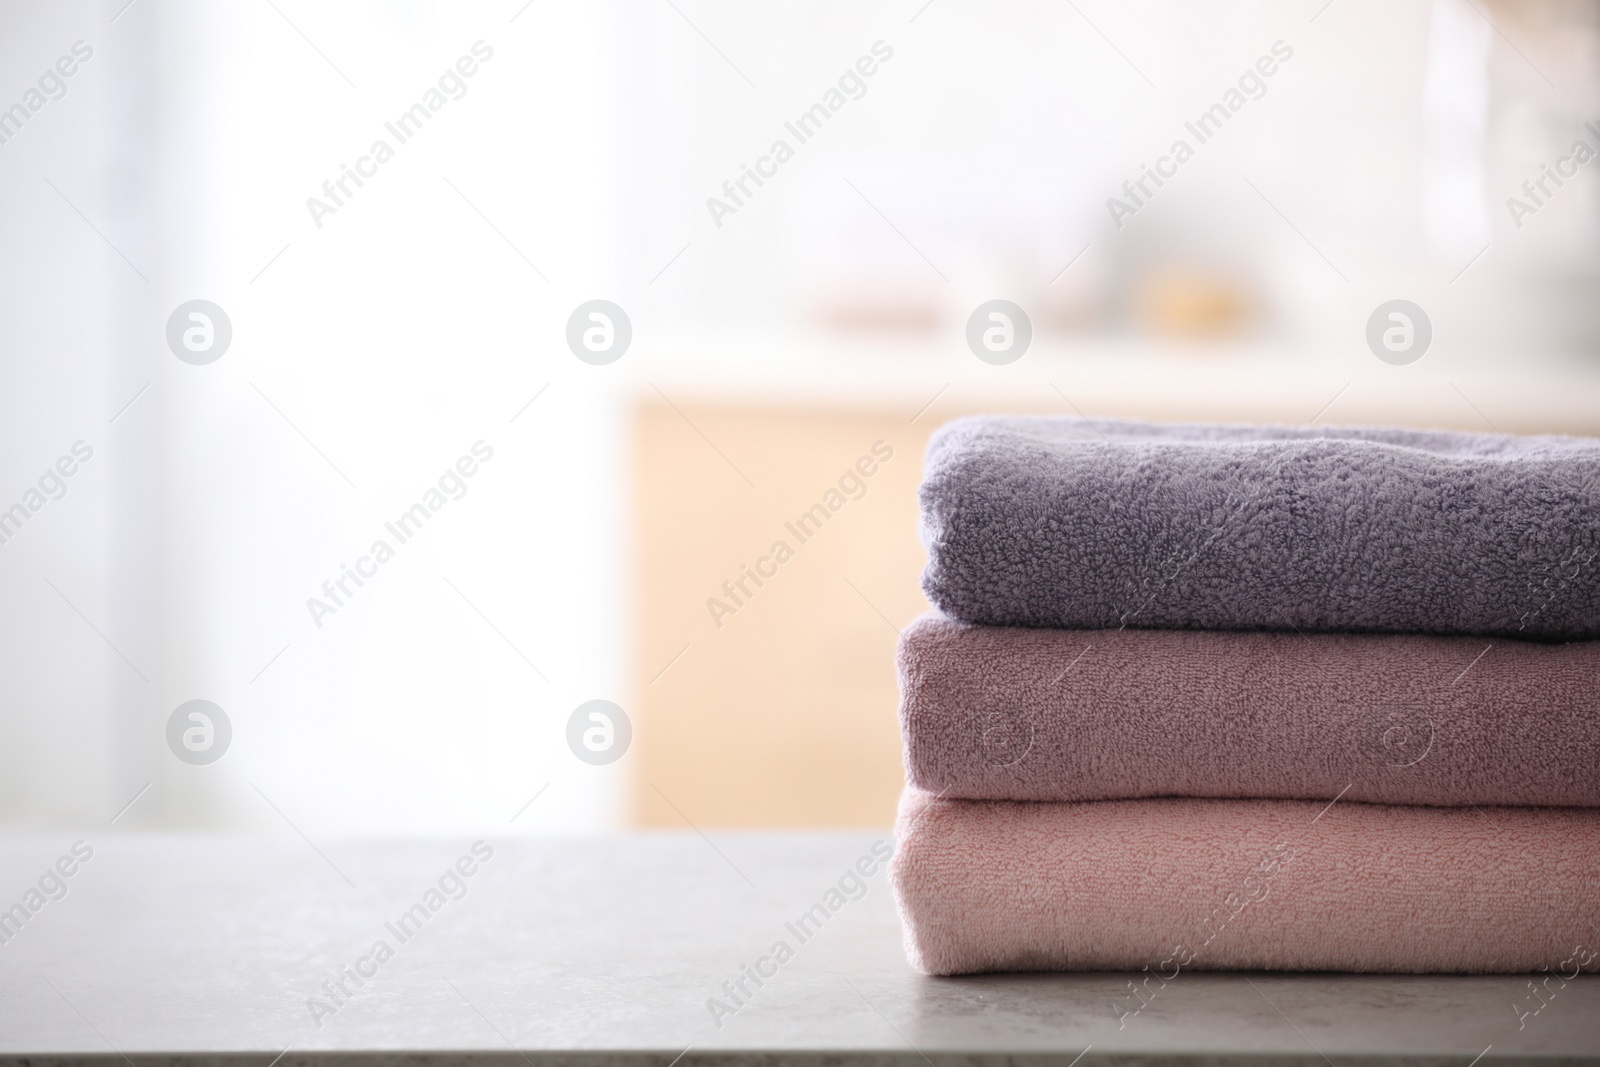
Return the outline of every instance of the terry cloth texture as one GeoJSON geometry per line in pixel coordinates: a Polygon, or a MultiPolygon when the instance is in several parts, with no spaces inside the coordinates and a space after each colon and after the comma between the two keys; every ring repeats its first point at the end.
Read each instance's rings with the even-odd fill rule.
{"type": "Polygon", "coordinates": [[[1120,627],[1455,633],[1561,640],[1600,637],[1600,440],[1549,436],[1515,437],[1391,429],[1193,426],[1053,417],[974,417],[946,424],[930,440],[921,497],[925,540],[931,554],[922,585],[932,602],[953,618],[982,624],[1082,628],[1120,627]]]}
{"type": "Polygon", "coordinates": [[[1530,972],[1566,959],[1600,927],[1600,810],[1542,808],[1449,809],[1299,801],[1164,799],[1071,804],[949,800],[909,789],[902,800],[891,872],[911,963],[926,974],[951,974],[1006,970],[1112,970],[1249,969],[1379,972],[1530,972]]]}
{"type": "Polygon", "coordinates": [[[900,712],[908,782],[953,799],[1073,801],[1172,796],[1305,799],[1330,798],[1390,804],[1600,806],[1600,641],[1551,644],[1467,637],[1150,630],[1060,630],[972,626],[929,613],[907,627],[899,644],[900,712]]]}

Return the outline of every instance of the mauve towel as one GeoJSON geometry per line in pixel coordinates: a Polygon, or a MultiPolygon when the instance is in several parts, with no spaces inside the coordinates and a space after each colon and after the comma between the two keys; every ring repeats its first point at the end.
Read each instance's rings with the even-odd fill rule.
{"type": "Polygon", "coordinates": [[[1600,806],[1600,641],[1550,644],[1471,637],[1150,630],[1064,630],[971,626],[929,613],[908,626],[899,645],[900,715],[909,783],[952,798],[1069,801],[1178,796],[1226,798],[1343,799],[1390,804],[1600,806]]]}
{"type": "Polygon", "coordinates": [[[1600,810],[1537,808],[1449,809],[1303,801],[1162,799],[1071,804],[950,800],[909,789],[902,801],[891,871],[910,961],[925,974],[950,974],[1005,970],[1143,970],[1171,979],[1179,969],[1325,970],[1367,972],[1524,972],[1556,967],[1600,934],[1600,810]]]}
{"type": "Polygon", "coordinates": [[[930,440],[921,495],[924,537],[931,553],[922,586],[932,602],[955,619],[993,625],[1467,633],[1561,640],[1600,636],[1600,440],[1549,436],[1517,437],[1392,429],[1192,426],[1054,417],[977,417],[946,424],[930,440]]]}

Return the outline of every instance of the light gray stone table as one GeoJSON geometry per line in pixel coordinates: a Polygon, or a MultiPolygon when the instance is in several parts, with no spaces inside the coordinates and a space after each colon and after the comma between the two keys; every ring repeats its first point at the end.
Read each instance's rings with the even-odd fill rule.
{"type": "MultiPolygon", "coordinates": [[[[1183,973],[1121,1026],[1112,1005],[1126,1004],[1128,974],[1066,974],[927,979],[906,966],[891,894],[881,872],[803,943],[789,927],[879,840],[872,835],[686,834],[587,840],[491,839],[493,856],[432,900],[442,875],[471,850],[464,841],[316,842],[273,837],[111,837],[87,842],[95,852],[0,948],[0,1067],[133,1063],[139,1067],[248,1067],[324,1065],[657,1067],[743,1062],[817,1067],[1221,1063],[1386,1064],[1600,1063],[1600,977],[1581,977],[1534,1002],[1522,977],[1418,977],[1183,973]],[[723,989],[783,940],[794,954],[737,1005],[723,989]],[[413,931],[391,927],[414,903],[423,905],[413,931]],[[349,997],[329,995],[345,967],[371,977],[344,980],[349,997]],[[714,1021],[707,1001],[714,996],[738,1011],[714,1021]],[[371,950],[382,940],[394,953],[380,962],[371,950]]],[[[74,843],[69,835],[0,841],[0,909],[17,902],[74,843]]]]}

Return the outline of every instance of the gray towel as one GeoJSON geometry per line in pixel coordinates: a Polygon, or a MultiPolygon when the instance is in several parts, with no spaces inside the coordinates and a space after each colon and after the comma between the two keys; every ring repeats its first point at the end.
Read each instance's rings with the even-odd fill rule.
{"type": "Polygon", "coordinates": [[[1547,436],[1516,437],[1378,428],[1230,427],[1048,417],[973,417],[942,426],[930,440],[921,495],[924,539],[931,553],[922,586],[933,603],[953,618],[978,624],[1084,628],[1135,627],[1451,633],[1562,640],[1600,637],[1600,439],[1547,436]]]}

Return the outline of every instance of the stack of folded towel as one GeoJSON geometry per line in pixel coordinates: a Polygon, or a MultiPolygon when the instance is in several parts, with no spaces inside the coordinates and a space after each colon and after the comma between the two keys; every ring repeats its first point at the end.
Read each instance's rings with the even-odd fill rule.
{"type": "Polygon", "coordinates": [[[912,964],[932,975],[1005,970],[1238,968],[1412,972],[1535,971],[1598,955],[1600,920],[1600,440],[1362,429],[1171,426],[1056,418],[974,418],[944,426],[930,443],[921,501],[929,560],[923,587],[938,611],[914,622],[900,642],[901,719],[908,776],[892,873],[912,964]]]}

